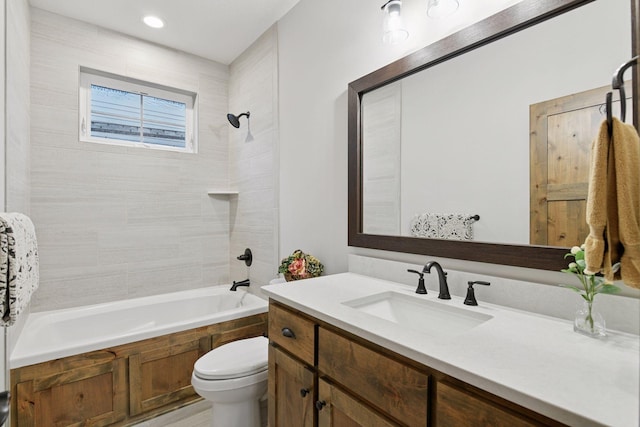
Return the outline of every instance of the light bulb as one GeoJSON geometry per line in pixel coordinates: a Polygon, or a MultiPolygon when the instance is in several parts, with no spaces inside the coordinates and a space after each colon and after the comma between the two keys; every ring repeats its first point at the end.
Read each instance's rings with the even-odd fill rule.
{"type": "Polygon", "coordinates": [[[407,30],[406,30],[402,21],[401,12],[401,0],[390,0],[382,6],[384,15],[383,18],[383,42],[389,44],[395,44],[403,41],[407,39],[409,34],[407,30]]]}

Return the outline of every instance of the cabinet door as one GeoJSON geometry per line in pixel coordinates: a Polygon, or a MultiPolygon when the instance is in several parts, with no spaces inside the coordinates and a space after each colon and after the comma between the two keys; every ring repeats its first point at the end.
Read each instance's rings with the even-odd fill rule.
{"type": "Polygon", "coordinates": [[[402,424],[414,427],[427,427],[429,376],[409,366],[403,361],[378,352],[366,346],[320,326],[318,342],[318,368],[319,372],[360,397],[402,424]]]}
{"type": "Polygon", "coordinates": [[[315,399],[315,381],[313,371],[304,364],[293,358],[274,346],[270,344],[269,352],[268,409],[270,427],[313,427],[313,407],[315,399]]]}
{"type": "Polygon", "coordinates": [[[316,404],[318,411],[318,427],[395,427],[401,425],[389,421],[365,405],[347,395],[338,388],[323,379],[319,380],[319,387],[318,400],[316,404]]]}
{"type": "Polygon", "coordinates": [[[75,365],[71,363],[63,367],[62,371],[51,369],[50,364],[38,365],[39,375],[29,380],[17,382],[15,389],[16,411],[12,417],[12,425],[21,427],[36,426],[61,426],[80,425],[103,426],[110,425],[126,418],[127,402],[125,359],[115,359],[113,354],[106,352],[96,352],[85,360],[77,359],[75,365]]]}

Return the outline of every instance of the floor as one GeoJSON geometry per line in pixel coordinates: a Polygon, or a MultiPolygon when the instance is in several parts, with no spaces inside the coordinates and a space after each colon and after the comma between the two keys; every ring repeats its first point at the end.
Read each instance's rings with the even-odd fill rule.
{"type": "Polygon", "coordinates": [[[206,401],[201,401],[177,410],[143,422],[135,425],[133,427],[211,427],[211,404],[206,401]]]}
{"type": "MultiPolygon", "coordinates": [[[[172,412],[144,422],[135,425],[132,427],[211,427],[211,404],[206,401],[201,401],[172,412]]],[[[267,427],[267,400],[261,401],[261,427],[267,427]]]]}

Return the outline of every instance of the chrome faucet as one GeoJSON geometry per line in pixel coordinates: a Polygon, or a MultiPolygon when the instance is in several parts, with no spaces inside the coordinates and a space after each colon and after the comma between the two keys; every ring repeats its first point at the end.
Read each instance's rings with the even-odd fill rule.
{"type": "Polygon", "coordinates": [[[431,268],[435,267],[437,271],[439,280],[439,292],[438,299],[451,299],[449,292],[447,281],[447,273],[443,271],[441,266],[438,262],[432,261],[425,265],[423,269],[423,273],[430,273],[431,268]]]}
{"type": "Polygon", "coordinates": [[[233,281],[233,284],[231,288],[229,289],[232,291],[237,291],[237,288],[241,286],[250,286],[250,279],[248,278],[246,279],[241,281],[235,282],[237,281],[233,281]]]}

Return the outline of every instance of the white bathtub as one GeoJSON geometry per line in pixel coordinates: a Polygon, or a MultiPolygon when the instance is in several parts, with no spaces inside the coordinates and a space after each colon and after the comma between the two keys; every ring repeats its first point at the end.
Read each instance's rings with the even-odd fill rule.
{"type": "Polygon", "coordinates": [[[34,313],[30,314],[10,358],[11,369],[55,359],[96,350],[217,323],[266,312],[268,308],[267,301],[241,290],[231,292],[228,285],[218,286],[68,309],[34,313]]]}

